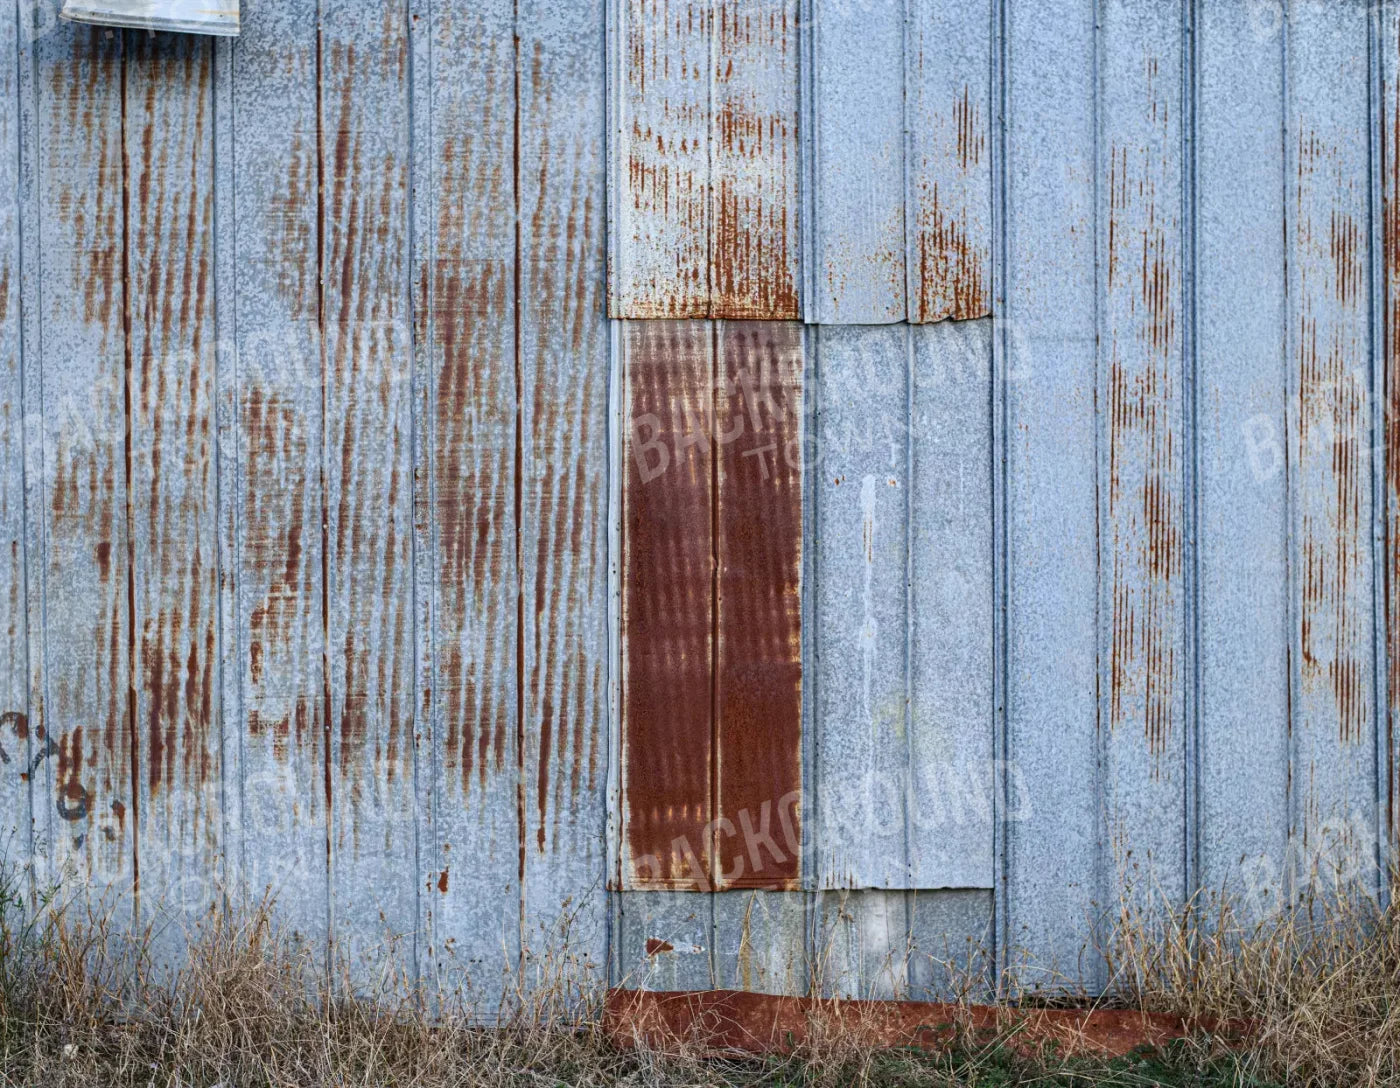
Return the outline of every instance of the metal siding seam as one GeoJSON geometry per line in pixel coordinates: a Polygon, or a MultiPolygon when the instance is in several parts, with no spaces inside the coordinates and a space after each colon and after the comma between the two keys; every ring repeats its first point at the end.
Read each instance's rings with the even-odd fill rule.
{"type": "MultiPolygon", "coordinates": [[[[1282,192],[1285,273],[1283,359],[1285,379],[1284,442],[1285,446],[1286,504],[1288,656],[1288,714],[1287,845],[1292,848],[1300,822],[1297,782],[1297,763],[1300,703],[1300,658],[1298,627],[1300,584],[1298,580],[1299,562],[1295,524],[1299,507],[1296,438],[1298,427],[1298,380],[1293,363],[1296,345],[1292,315],[1291,239],[1296,215],[1290,215],[1289,188],[1292,131],[1290,117],[1292,96],[1289,46],[1292,0],[1280,0],[1282,8],[1279,35],[1281,77],[1281,165],[1280,188],[1282,192]]],[[[1291,903],[1296,890],[1293,885],[1293,866],[1285,865],[1281,898],[1291,903]]]]}
{"type": "Polygon", "coordinates": [[[1183,850],[1182,867],[1184,904],[1192,902],[1199,888],[1199,766],[1200,646],[1199,579],[1197,565],[1198,488],[1197,323],[1196,305],[1196,130],[1198,81],[1195,38],[1197,0],[1182,0],[1182,89],[1183,111],[1181,126],[1182,186],[1180,216],[1182,239],[1182,319],[1183,491],[1183,582],[1185,699],[1183,709],[1184,747],[1183,850]]]}
{"type": "MultiPolygon", "coordinates": [[[[903,674],[904,688],[904,747],[902,803],[903,807],[903,888],[914,888],[914,843],[911,831],[912,810],[915,804],[915,774],[913,682],[913,631],[915,619],[914,524],[915,463],[914,422],[914,348],[912,327],[905,323],[901,328],[904,351],[904,411],[902,419],[905,469],[903,522],[904,572],[903,674]]],[[[907,900],[905,906],[906,933],[911,933],[909,907],[907,900]]],[[[906,34],[908,4],[906,0],[906,34]]],[[[908,160],[906,153],[906,180],[908,160]]]]}
{"type": "Polygon", "coordinates": [[[1102,235],[1103,121],[1103,72],[1104,6],[1112,0],[1090,0],[1093,15],[1091,96],[1092,134],[1091,170],[1093,178],[1091,212],[1093,245],[1092,292],[1094,342],[1093,449],[1095,505],[1094,542],[1094,577],[1095,681],[1092,790],[1094,822],[1094,897],[1090,902],[1091,910],[1097,909],[1087,929],[1093,951],[1086,960],[1081,952],[1080,961],[1085,984],[1096,991],[1106,982],[1101,950],[1107,946],[1103,922],[1110,903],[1110,879],[1104,850],[1113,835],[1107,811],[1109,785],[1106,779],[1107,746],[1104,734],[1104,624],[1103,620],[1104,550],[1103,530],[1105,502],[1103,480],[1102,418],[1103,312],[1104,283],[1099,246],[1102,235]]]}
{"type": "Polygon", "coordinates": [[[432,0],[406,0],[410,191],[408,205],[411,358],[410,460],[413,521],[411,568],[413,631],[414,872],[416,925],[412,943],[413,972],[428,1001],[437,1001],[437,972],[433,969],[435,905],[426,891],[431,880],[424,864],[424,842],[431,842],[435,825],[434,804],[441,788],[432,717],[432,693],[435,689],[433,634],[436,620],[432,578],[436,499],[431,462],[435,441],[432,407],[435,395],[430,356],[435,333],[435,276],[436,239],[432,213],[432,151],[434,147],[430,90],[432,78],[432,34],[418,31],[424,19],[431,28],[432,0]]]}
{"type": "MultiPolygon", "coordinates": [[[[4,100],[0,108],[0,199],[7,205],[0,215],[0,300],[0,360],[8,370],[4,404],[10,420],[5,429],[6,477],[3,488],[6,531],[11,537],[8,600],[9,655],[4,722],[16,722],[15,714],[24,715],[23,738],[14,727],[0,741],[12,753],[19,753],[26,769],[31,764],[32,732],[28,725],[32,711],[30,695],[28,557],[27,450],[24,405],[24,256],[27,188],[24,184],[20,49],[26,38],[19,1],[0,12],[0,81],[4,100]],[[12,421],[15,406],[19,407],[18,427],[12,421]],[[17,499],[17,516],[11,509],[17,499]]],[[[0,824],[14,818],[17,843],[0,825],[0,857],[13,869],[18,852],[18,885],[21,898],[34,905],[34,803],[32,775],[17,776],[13,755],[0,768],[7,782],[0,789],[9,809],[0,824]]]]}
{"type": "Polygon", "coordinates": [[[237,550],[239,522],[234,501],[241,446],[237,423],[236,312],[234,295],[237,233],[231,220],[234,213],[233,154],[232,41],[219,40],[212,48],[212,155],[213,219],[210,242],[213,256],[214,381],[213,432],[216,587],[214,709],[220,744],[220,886],[216,889],[225,910],[237,899],[229,893],[242,874],[240,829],[243,815],[241,700],[238,671],[237,600],[237,550]]]}
{"type": "Polygon", "coordinates": [[[990,142],[992,193],[991,255],[993,325],[990,400],[993,457],[992,470],[992,615],[993,629],[992,661],[993,803],[993,853],[994,887],[990,933],[990,981],[993,993],[1000,994],[1007,965],[1010,930],[1009,875],[1008,865],[1010,842],[1007,807],[1010,778],[1006,704],[1009,676],[1007,609],[1009,558],[1007,448],[1008,422],[1007,374],[1008,360],[1006,292],[1008,240],[1007,185],[1007,129],[1009,82],[1006,77],[1007,54],[1006,25],[1008,0],[993,0],[991,7],[991,71],[993,136],[990,142]]]}
{"type": "MultiPolygon", "coordinates": [[[[800,253],[799,272],[801,286],[800,319],[809,324],[820,321],[821,312],[816,305],[815,257],[817,244],[816,224],[818,209],[816,177],[820,151],[816,121],[818,82],[816,58],[819,54],[820,25],[816,16],[816,6],[821,0],[799,0],[799,83],[798,134],[800,162],[798,168],[799,188],[798,201],[800,253]]],[[[817,346],[812,344],[814,358],[817,346]]]]}
{"type": "Polygon", "coordinates": [[[1369,855],[1375,873],[1374,892],[1382,903],[1389,901],[1390,883],[1386,873],[1389,831],[1389,669],[1387,641],[1387,460],[1385,440],[1386,302],[1386,257],[1384,245],[1384,194],[1382,141],[1384,137],[1384,82],[1382,63],[1384,35],[1385,1],[1379,0],[1367,11],[1368,95],[1368,296],[1370,316],[1370,341],[1368,445],[1372,487],[1372,525],[1369,563],[1372,573],[1373,680],[1375,705],[1375,840],[1369,855]]]}

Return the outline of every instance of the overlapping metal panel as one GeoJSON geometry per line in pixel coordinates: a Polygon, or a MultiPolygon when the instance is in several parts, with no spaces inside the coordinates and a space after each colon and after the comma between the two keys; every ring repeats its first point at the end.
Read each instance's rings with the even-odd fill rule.
{"type": "MultiPolygon", "coordinates": [[[[1259,915],[1337,873],[1374,887],[1393,829],[1397,496],[1394,431],[1400,13],[1390,4],[1252,0],[722,3],[246,3],[237,42],[77,28],[27,0],[0,23],[0,434],[0,608],[0,852],[46,886],[89,887],[123,924],[196,921],[212,905],[273,894],[293,929],[369,971],[398,955],[424,980],[495,1002],[546,951],[628,984],[882,994],[934,992],[949,960],[976,959],[1034,981],[1103,981],[1095,947],[1122,904],[1170,906],[1225,887],[1259,915]],[[800,841],[781,860],[752,851],[739,817],[793,799],[800,841]],[[770,457],[726,440],[753,400],[796,456],[770,457]],[[644,482],[634,453],[666,431],[670,471],[644,482]],[[667,852],[689,835],[703,882],[667,852]]],[[[182,927],[159,925],[162,956],[179,956],[182,927]]]]}

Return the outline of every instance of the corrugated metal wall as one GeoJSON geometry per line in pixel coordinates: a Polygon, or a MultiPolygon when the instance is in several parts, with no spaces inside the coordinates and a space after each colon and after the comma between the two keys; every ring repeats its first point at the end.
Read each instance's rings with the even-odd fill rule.
{"type": "Polygon", "coordinates": [[[388,957],[488,1002],[549,949],[596,976],[635,985],[925,994],[977,945],[993,968],[1033,981],[1104,981],[1096,943],[1123,903],[1180,905],[1199,889],[1240,893],[1257,916],[1336,874],[1376,887],[1391,837],[1400,551],[1398,396],[1400,7],[1361,0],[750,0],[245,0],[238,41],[70,27],[48,0],[23,0],[0,13],[0,583],[0,853],[45,886],[83,889],[127,923],[154,922],[169,956],[213,905],[275,893],[287,923],[368,971],[388,957]]]}

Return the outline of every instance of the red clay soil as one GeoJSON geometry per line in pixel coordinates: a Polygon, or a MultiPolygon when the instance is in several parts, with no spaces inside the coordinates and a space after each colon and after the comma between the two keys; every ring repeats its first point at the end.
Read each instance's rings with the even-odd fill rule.
{"type": "Polygon", "coordinates": [[[860,1001],[776,996],[728,990],[657,992],[615,989],[609,992],[606,1011],[607,1032],[617,1046],[663,1048],[684,1044],[709,1052],[787,1053],[808,1040],[828,1032],[863,1045],[881,1047],[919,1046],[928,1050],[948,1045],[958,1037],[975,1042],[1004,1038],[1019,1053],[1037,1052],[1051,1043],[1062,1056],[1120,1057],[1142,1047],[1158,1047],[1190,1033],[1183,1019],[1171,1015],[1123,1010],[1037,1009],[894,1001],[860,1001]]]}

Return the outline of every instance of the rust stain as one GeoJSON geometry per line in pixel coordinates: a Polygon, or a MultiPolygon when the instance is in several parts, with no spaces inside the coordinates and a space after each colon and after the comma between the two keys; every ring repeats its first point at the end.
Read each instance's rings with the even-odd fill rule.
{"type": "Polygon", "coordinates": [[[650,322],[626,327],[626,378],[630,403],[624,471],[622,628],[626,649],[623,685],[623,776],[625,832],[630,854],[623,880],[628,887],[706,888],[711,884],[712,738],[712,693],[714,542],[712,518],[714,464],[711,443],[713,356],[709,325],[698,322],[650,322]]]}
{"type": "Polygon", "coordinates": [[[449,94],[435,113],[440,142],[433,168],[438,180],[434,206],[437,248],[431,273],[432,363],[435,370],[432,465],[437,535],[438,642],[434,696],[444,717],[444,781],[465,796],[514,766],[514,695],[507,679],[515,670],[513,505],[514,497],[515,344],[514,307],[513,42],[486,40],[476,46],[485,86],[470,102],[449,94]]]}
{"type": "Polygon", "coordinates": [[[536,541],[526,581],[533,580],[533,610],[527,614],[531,664],[524,679],[525,735],[538,737],[533,836],[536,851],[562,850],[577,829],[561,822],[577,812],[577,801],[596,786],[600,730],[606,711],[602,697],[605,663],[589,651],[584,633],[606,557],[603,537],[606,375],[600,361],[606,352],[605,300],[598,288],[604,248],[601,181],[597,169],[601,150],[572,126],[552,123],[559,116],[542,44],[537,42],[529,63],[531,109],[526,118],[526,130],[537,134],[538,167],[532,180],[534,196],[522,251],[522,350],[529,356],[523,408],[531,422],[523,483],[523,509],[536,541]]]}
{"type": "MultiPolygon", "coordinates": [[[[1147,58],[1144,86],[1147,98],[1145,147],[1109,146],[1106,299],[1108,463],[1106,540],[1111,574],[1109,669],[1109,725],[1114,731],[1130,725],[1142,730],[1150,754],[1165,757],[1180,736],[1183,699],[1180,641],[1184,620],[1182,577],[1183,541],[1182,393],[1178,379],[1181,343],[1180,226],[1177,208],[1181,171],[1171,158],[1176,132],[1156,58],[1147,58]]],[[[1162,773],[1163,759],[1153,760],[1153,776],[1162,773]]]]}
{"type": "Polygon", "coordinates": [[[801,710],[801,600],[802,513],[800,440],[803,358],[801,325],[782,323],[742,323],[723,326],[723,395],[715,424],[719,450],[717,511],[718,601],[716,664],[716,811],[722,819],[715,848],[719,883],[724,887],[777,889],[795,887],[800,876],[801,710]]]}
{"type": "Polygon", "coordinates": [[[1321,720],[1334,719],[1337,741],[1344,746],[1363,742],[1372,713],[1368,696],[1370,600],[1365,584],[1369,538],[1366,513],[1369,478],[1366,359],[1368,351],[1364,248],[1357,216],[1364,213],[1365,193],[1359,192],[1339,152],[1312,130],[1298,135],[1294,238],[1298,259],[1298,362],[1299,550],[1302,557],[1300,626],[1302,641],[1301,680],[1306,718],[1318,724],[1314,692],[1330,693],[1331,710],[1321,720]]]}
{"type": "Polygon", "coordinates": [[[130,209],[130,266],[132,427],[138,470],[132,474],[130,506],[137,564],[133,572],[141,619],[133,664],[146,720],[142,755],[148,792],[153,799],[180,785],[167,804],[195,806],[194,813],[167,811],[163,805],[141,815],[153,828],[166,823],[186,834],[218,817],[205,809],[202,787],[210,778],[218,752],[213,707],[216,625],[213,452],[213,368],[209,290],[211,276],[213,189],[210,116],[212,61],[208,42],[137,37],[128,77],[133,100],[143,90],[131,124],[139,136],[139,157],[132,156],[132,171],[139,169],[130,209]]]}
{"type": "Polygon", "coordinates": [[[913,212],[917,285],[913,293],[911,321],[924,322],[981,318],[990,314],[990,223],[980,217],[991,185],[983,104],[973,98],[971,87],[967,85],[948,111],[935,116],[929,147],[916,164],[918,181],[913,212]]]}
{"type": "Polygon", "coordinates": [[[1009,1042],[1018,1055],[1038,1055],[1048,1047],[1065,1056],[1123,1057],[1146,1047],[1160,1048],[1203,1028],[1228,1044],[1241,1041],[1252,1029],[1247,1022],[1190,1024],[1175,1016],[1129,1010],[1041,1009],[902,1001],[836,1001],[725,990],[663,992],[614,989],[607,993],[603,1028],[616,1045],[666,1051],[699,1048],[704,1052],[731,1055],[737,1053],[788,1054],[811,1038],[831,1037],[832,1033],[875,1049],[915,1047],[936,1052],[972,1040],[982,1045],[1009,1042]]]}
{"type": "Polygon", "coordinates": [[[645,946],[647,956],[654,956],[661,953],[674,951],[674,945],[668,941],[655,938],[647,938],[645,946]]]}
{"type": "Polygon", "coordinates": [[[701,0],[658,6],[648,0],[628,0],[626,14],[626,89],[631,119],[628,147],[625,220],[634,225],[619,243],[636,267],[629,269],[627,282],[616,285],[621,315],[638,318],[703,317],[709,312],[710,297],[708,148],[711,5],[701,0]]]}
{"type": "Polygon", "coordinates": [[[409,580],[412,518],[408,503],[409,309],[406,289],[408,180],[405,125],[383,122],[377,103],[402,102],[406,41],[401,9],[385,10],[381,36],[368,40],[330,40],[323,45],[322,162],[325,173],[323,314],[328,533],[324,563],[329,571],[327,653],[333,678],[330,723],[337,749],[330,797],[340,813],[337,845],[354,851],[371,822],[362,816],[371,804],[397,810],[409,805],[414,675],[409,580]]]}
{"type": "MultiPolygon", "coordinates": [[[[47,116],[46,153],[36,162],[48,265],[59,278],[38,302],[42,312],[59,314],[75,334],[59,350],[73,353],[73,365],[59,367],[44,381],[44,416],[55,445],[46,476],[45,549],[52,608],[70,618],[67,635],[80,650],[69,668],[48,668],[48,705],[36,701],[34,733],[44,758],[61,757],[64,767],[54,780],[61,817],[74,822],[87,818],[94,792],[106,803],[133,799],[132,732],[127,694],[130,663],[123,483],[125,412],[122,296],[123,220],[123,62],[120,41],[91,28],[73,31],[70,52],[49,64],[39,103],[47,116]]],[[[87,872],[131,873],[135,847],[127,835],[110,844],[76,826],[54,844],[87,872]]]]}
{"type": "Polygon", "coordinates": [[[799,245],[797,216],[798,124],[796,93],[797,25],[787,0],[759,3],[721,0],[713,14],[715,115],[711,118],[713,220],[710,224],[709,316],[721,318],[796,319],[799,315],[795,268],[799,245]]]}

